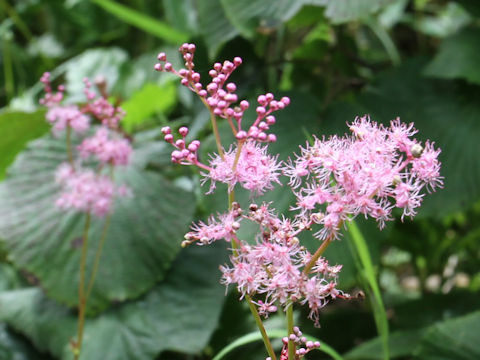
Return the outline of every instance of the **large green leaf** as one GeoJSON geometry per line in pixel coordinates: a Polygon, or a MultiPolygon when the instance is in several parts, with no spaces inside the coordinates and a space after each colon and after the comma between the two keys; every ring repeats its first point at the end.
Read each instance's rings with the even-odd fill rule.
{"type": "Polygon", "coordinates": [[[480,312],[477,311],[468,315],[443,322],[431,327],[429,331],[424,335],[417,350],[415,359],[428,360],[475,360],[480,358],[480,312]]]}
{"type": "Polygon", "coordinates": [[[356,0],[340,0],[330,1],[326,0],[326,16],[331,19],[335,23],[342,23],[363,18],[378,10],[383,6],[390,4],[393,0],[364,0],[360,1],[356,0]]]}
{"type": "Polygon", "coordinates": [[[460,78],[476,84],[480,84],[480,29],[476,28],[467,28],[461,32],[450,37],[444,40],[438,53],[425,70],[426,75],[438,78],[451,79],[460,78]]]}
{"type": "Polygon", "coordinates": [[[2,155],[0,158],[0,180],[4,178],[7,167],[11,164],[18,152],[22,150],[27,142],[40,136],[47,132],[49,128],[44,116],[46,112],[42,111],[33,113],[11,112],[7,112],[0,114],[0,132],[2,135],[0,139],[0,152],[2,155]]]}
{"type": "Polygon", "coordinates": [[[265,26],[273,26],[289,19],[296,14],[303,5],[303,1],[297,0],[245,0],[241,1],[235,0],[221,0],[222,5],[229,20],[244,36],[249,37],[254,36],[258,28],[265,26]]]}
{"type": "Polygon", "coordinates": [[[439,189],[436,193],[426,196],[419,214],[436,216],[440,217],[451,212],[460,210],[478,200],[480,196],[480,160],[478,156],[480,149],[478,138],[480,134],[480,124],[478,120],[480,113],[480,106],[476,100],[480,94],[478,87],[444,81],[425,79],[421,75],[425,62],[417,59],[396,68],[380,74],[376,80],[351,103],[340,103],[333,106],[327,112],[324,127],[327,133],[336,133],[341,128],[345,128],[345,122],[351,121],[358,115],[370,114],[372,120],[384,123],[399,116],[404,123],[414,122],[416,127],[420,131],[418,135],[420,139],[429,139],[435,142],[435,146],[443,149],[440,158],[442,165],[441,173],[444,177],[444,189],[439,189]]]}
{"type": "Polygon", "coordinates": [[[107,89],[110,91],[119,78],[121,67],[125,64],[128,59],[127,53],[123,50],[119,48],[101,48],[97,49],[91,49],[86,51],[62,64],[57,71],[65,71],[67,101],[72,102],[85,102],[84,87],[83,79],[86,77],[93,83],[99,76],[107,80],[107,89]]]}
{"type": "MultiPolygon", "coordinates": [[[[155,287],[143,299],[111,308],[97,318],[87,319],[82,350],[82,359],[95,360],[152,360],[163,350],[172,350],[192,354],[197,353],[206,346],[210,336],[217,325],[224,298],[224,288],[219,283],[220,272],[217,265],[225,260],[225,246],[198,247],[194,246],[182,252],[168,273],[166,279],[155,287]]],[[[39,288],[27,288],[8,292],[0,293],[0,318],[30,338],[39,349],[47,350],[61,359],[71,359],[72,355],[69,346],[69,340],[75,337],[76,327],[76,316],[66,308],[47,298],[39,288]]]]}
{"type": "MultiPolygon", "coordinates": [[[[394,332],[389,335],[389,342],[388,342],[391,358],[405,357],[411,355],[416,347],[419,343],[421,337],[425,331],[425,329],[416,329],[412,330],[394,332]]],[[[344,355],[346,360],[383,360],[384,357],[381,338],[377,337],[358,346],[351,351],[344,355]]]]}
{"type": "MultiPolygon", "coordinates": [[[[117,182],[128,184],[134,196],[120,198],[116,201],[96,282],[89,302],[90,310],[104,308],[112,301],[121,301],[137,297],[151,288],[156,281],[163,278],[180,248],[179,244],[190,221],[195,205],[191,194],[174,186],[157,174],[144,170],[146,163],[144,156],[150,156],[153,148],[143,141],[143,146],[132,160],[133,164],[125,169],[119,169],[115,175],[117,182]]],[[[48,295],[63,303],[73,306],[77,304],[77,290],[79,275],[79,262],[84,215],[62,212],[53,205],[58,191],[54,178],[55,167],[66,158],[64,141],[46,136],[30,144],[25,152],[20,155],[10,169],[8,179],[0,185],[0,236],[5,239],[9,257],[18,268],[26,270],[36,276],[48,295]]],[[[87,265],[87,275],[91,271],[95,252],[105,220],[95,219],[91,225],[87,265]]]]}

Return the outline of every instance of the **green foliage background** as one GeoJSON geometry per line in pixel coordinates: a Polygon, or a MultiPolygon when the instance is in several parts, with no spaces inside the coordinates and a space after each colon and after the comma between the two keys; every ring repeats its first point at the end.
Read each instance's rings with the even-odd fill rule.
{"type": "MultiPolygon", "coordinates": [[[[226,245],[180,250],[180,243],[191,221],[225,209],[227,199],[220,192],[208,197],[198,183],[198,171],[170,165],[168,147],[161,141],[160,126],[189,124],[192,136],[213,147],[207,115],[200,102],[172,77],[152,71],[158,51],[165,51],[176,67],[181,66],[176,50],[183,41],[197,43],[196,67],[205,79],[213,62],[240,56],[244,62],[233,77],[241,97],[251,100],[267,91],[291,97],[292,105],[278,115],[275,131],[279,140],[270,150],[285,160],[311,137],[345,133],[345,123],[367,113],[373,120],[384,123],[398,116],[405,122],[414,122],[422,139],[432,139],[440,149],[445,188],[427,197],[415,221],[390,223],[382,233],[371,223],[359,222],[374,269],[369,276],[360,265],[348,234],[325,253],[332,263],[342,263],[341,288],[354,293],[366,288],[365,279],[372,274],[379,284],[390,328],[389,344],[391,359],[480,359],[480,188],[480,5],[479,1],[413,0],[81,0],[0,0],[0,179],[0,359],[71,359],[69,342],[75,335],[79,250],[76,241],[81,235],[82,218],[60,213],[51,205],[56,191],[52,171],[65,155],[62,141],[49,135],[42,108],[37,104],[42,90],[38,80],[44,71],[51,71],[55,83],[66,83],[69,102],[84,102],[82,78],[104,76],[113,100],[120,101],[127,112],[123,127],[132,137],[136,155],[131,166],[118,176],[133,188],[134,196],[118,202],[90,304],[82,358],[90,360],[210,359],[227,345],[256,328],[234,290],[226,294],[219,282],[219,265],[227,261],[226,245]]],[[[315,330],[300,307],[294,312],[303,330],[333,347],[345,359],[385,359],[369,301],[333,301],[321,315],[321,328],[315,330]]],[[[226,356],[230,359],[264,359],[262,344],[246,343],[226,356]]],[[[278,211],[288,212],[292,197],[287,187],[279,187],[265,198],[275,201],[278,211]]],[[[268,330],[284,328],[282,318],[274,316],[266,322],[268,330]]],[[[101,224],[95,224],[91,238],[98,241],[101,224]]],[[[311,359],[331,358],[326,353],[316,352],[311,359]]],[[[310,239],[303,239],[310,247],[318,246],[310,239]]],[[[247,205],[249,197],[240,195],[240,201],[247,205]]]]}

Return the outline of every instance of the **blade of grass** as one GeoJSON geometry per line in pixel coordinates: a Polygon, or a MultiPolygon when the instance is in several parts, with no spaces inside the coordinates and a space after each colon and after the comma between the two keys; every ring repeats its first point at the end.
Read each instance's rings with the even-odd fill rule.
{"type": "MultiPolygon", "coordinates": [[[[244,345],[254,342],[262,340],[262,335],[257,331],[255,331],[242,336],[231,343],[222,349],[212,360],[219,360],[223,359],[226,355],[235,349],[244,345]]],[[[330,356],[335,360],[343,360],[342,356],[339,354],[331,347],[317,339],[311,336],[303,334],[307,339],[313,341],[320,341],[321,343],[319,350],[325,353],[330,356]]],[[[282,338],[286,336],[285,330],[276,329],[268,331],[269,339],[278,338],[282,338]]]]}
{"type": "Polygon", "coordinates": [[[387,317],[380,291],[376,278],[374,269],[368,247],[362,233],[354,221],[348,221],[347,225],[350,237],[355,249],[354,253],[358,256],[357,266],[363,274],[368,286],[369,297],[372,307],[377,330],[381,338],[384,355],[385,360],[389,360],[389,348],[388,341],[389,333],[387,317]]]}
{"type": "Polygon", "coordinates": [[[188,34],[177,30],[165,23],[128,7],[115,2],[111,0],[90,0],[94,3],[126,23],[136,27],[160,38],[168,42],[176,45],[184,42],[188,40],[189,36],[188,34]]]}

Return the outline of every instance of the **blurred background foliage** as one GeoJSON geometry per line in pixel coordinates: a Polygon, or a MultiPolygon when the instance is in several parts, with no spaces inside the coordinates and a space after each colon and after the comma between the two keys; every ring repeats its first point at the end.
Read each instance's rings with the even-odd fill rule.
{"type": "MultiPolygon", "coordinates": [[[[344,134],[347,121],[368,113],[375,121],[386,122],[398,116],[405,122],[415,122],[421,139],[432,139],[440,149],[446,188],[426,198],[416,220],[392,223],[381,233],[374,224],[360,222],[384,301],[390,328],[391,359],[453,359],[472,360],[480,358],[480,115],[480,2],[475,0],[448,1],[434,0],[127,0],[0,0],[0,179],[0,321],[0,359],[71,359],[69,341],[75,335],[78,239],[82,235],[78,217],[60,214],[51,206],[55,192],[52,171],[62,158],[63,144],[49,136],[44,111],[37,103],[43,89],[38,81],[44,71],[51,71],[56,83],[66,83],[69,102],[83,102],[83,78],[105,77],[112,100],[119,101],[127,112],[123,127],[132,137],[136,153],[132,167],[120,175],[134,188],[135,197],[117,204],[98,279],[93,291],[82,356],[89,360],[209,359],[238,337],[255,330],[253,321],[233,290],[224,296],[218,265],[226,261],[226,246],[182,249],[178,246],[191,221],[225,209],[226,199],[221,192],[205,198],[197,170],[170,165],[168,147],[160,141],[159,128],[167,123],[174,128],[189,123],[191,135],[211,144],[208,115],[199,101],[172,77],[152,71],[158,51],[165,51],[173,62],[181,65],[175,49],[184,41],[197,43],[196,66],[205,79],[212,62],[242,56],[244,63],[234,75],[241,97],[251,99],[267,91],[290,96],[293,104],[280,114],[275,129],[279,141],[270,148],[285,160],[312,135],[344,134]]],[[[315,329],[302,309],[295,310],[301,328],[337,350],[346,359],[384,359],[368,300],[332,302],[321,314],[321,329],[315,329]]],[[[340,280],[342,289],[355,293],[365,290],[365,276],[347,236],[330,247],[326,255],[332,263],[345,264],[340,280]]],[[[229,359],[261,359],[265,355],[260,342],[248,344],[227,355],[229,359]]],[[[278,210],[287,212],[292,199],[287,187],[279,187],[266,198],[275,201],[278,210]]],[[[269,329],[283,328],[283,320],[274,316],[266,322],[269,329]]],[[[329,358],[319,351],[310,358],[329,358]]],[[[311,239],[304,239],[310,247],[317,246],[311,239]]],[[[245,205],[249,196],[239,197],[245,205]]]]}

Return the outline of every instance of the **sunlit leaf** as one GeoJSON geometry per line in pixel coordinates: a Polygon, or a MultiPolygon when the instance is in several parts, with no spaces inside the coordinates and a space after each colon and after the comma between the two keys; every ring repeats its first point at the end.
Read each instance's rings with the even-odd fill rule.
{"type": "Polygon", "coordinates": [[[19,152],[23,149],[27,142],[44,134],[48,131],[49,127],[45,119],[45,111],[39,111],[34,113],[11,112],[7,112],[0,114],[0,155],[0,180],[4,178],[7,167],[11,164],[18,152],[19,152]]]}

